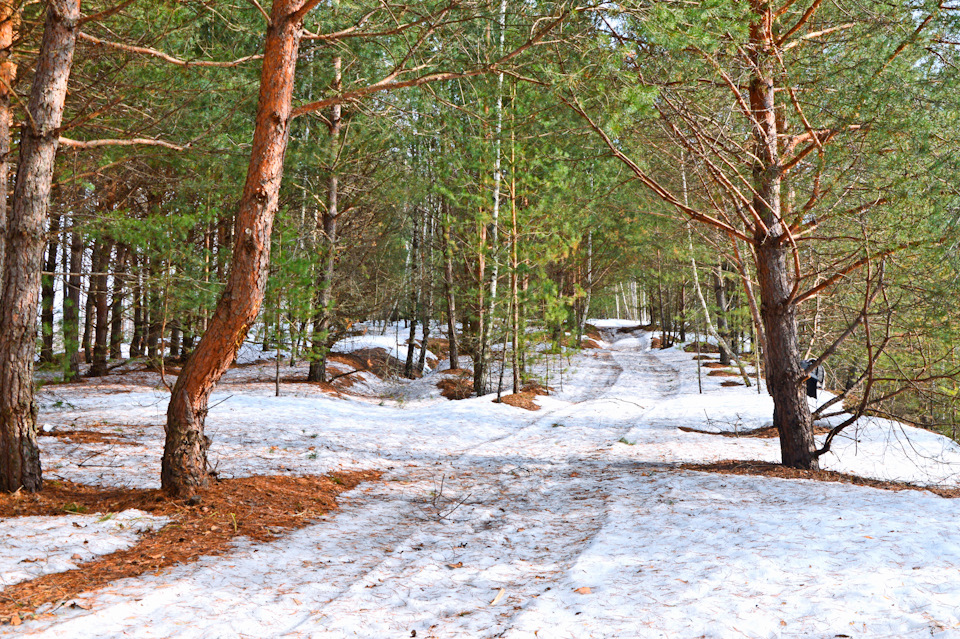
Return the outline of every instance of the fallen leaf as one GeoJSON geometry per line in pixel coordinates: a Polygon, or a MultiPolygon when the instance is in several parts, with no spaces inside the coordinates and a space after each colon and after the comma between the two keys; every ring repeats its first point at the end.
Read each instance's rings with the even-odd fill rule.
{"type": "Polygon", "coordinates": [[[576,592],[580,594],[591,594],[592,592],[591,588],[585,586],[574,590],[574,592],[576,592]]]}
{"type": "Polygon", "coordinates": [[[454,564],[453,563],[449,564],[446,565],[451,569],[455,569],[463,567],[463,563],[462,562],[458,562],[454,564]]]}
{"type": "Polygon", "coordinates": [[[504,588],[500,588],[499,592],[490,604],[491,606],[496,604],[502,599],[506,592],[504,588]]]}
{"type": "Polygon", "coordinates": [[[73,560],[80,560],[82,559],[82,555],[78,553],[76,553],[71,556],[72,561],[73,560]]]}
{"type": "Polygon", "coordinates": [[[22,622],[18,614],[16,613],[15,613],[11,616],[10,621],[10,625],[15,626],[19,626],[22,622]]]}

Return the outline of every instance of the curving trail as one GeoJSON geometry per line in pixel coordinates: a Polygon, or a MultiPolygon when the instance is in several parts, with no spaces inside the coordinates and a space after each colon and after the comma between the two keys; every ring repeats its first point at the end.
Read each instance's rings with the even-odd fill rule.
{"type": "Polygon", "coordinates": [[[327,400],[318,419],[315,398],[289,398],[287,412],[272,421],[257,397],[224,412],[217,434],[224,466],[263,470],[266,463],[308,469],[303,457],[262,450],[256,468],[249,451],[257,446],[323,452],[318,463],[349,459],[387,469],[384,479],[341,496],[341,508],[317,523],[270,544],[241,544],[231,555],[120,583],[88,596],[89,611],[77,607],[17,628],[17,635],[54,638],[149,637],[418,637],[604,638],[845,636],[882,637],[960,636],[955,604],[960,598],[960,546],[955,509],[948,501],[836,484],[816,484],[678,471],[676,461],[727,458],[772,458],[776,441],[735,439],[680,432],[676,427],[703,416],[705,407],[729,422],[743,420],[755,394],[721,389],[715,377],[707,395],[691,393],[689,355],[651,352],[646,333],[604,334],[611,347],[578,355],[557,396],[542,399],[543,411],[528,413],[479,398],[462,402],[425,401],[380,408],[327,400]],[[928,531],[942,531],[934,567],[914,558],[932,542],[928,531]],[[887,592],[884,583],[921,583],[887,592]]]}

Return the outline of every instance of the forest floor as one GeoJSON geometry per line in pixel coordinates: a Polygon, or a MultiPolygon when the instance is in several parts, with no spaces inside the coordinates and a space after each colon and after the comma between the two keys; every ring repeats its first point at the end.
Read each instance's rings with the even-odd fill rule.
{"type": "MultiPolygon", "coordinates": [[[[960,637],[960,502],[918,487],[956,488],[960,480],[960,446],[931,433],[881,419],[864,419],[837,439],[821,473],[780,473],[778,439],[753,435],[770,425],[770,398],[703,367],[700,393],[696,355],[678,349],[650,350],[650,335],[639,330],[625,334],[608,322],[601,347],[574,356],[552,395],[536,397],[537,412],[492,401],[492,395],[449,402],[436,386],[444,371],[410,382],[359,373],[342,379],[340,391],[299,382],[306,368],[281,367],[281,397],[274,397],[272,362],[232,368],[214,396],[207,422],[211,460],[224,484],[266,476],[253,489],[297,502],[300,521],[277,513],[277,500],[232,522],[234,531],[253,530],[185,563],[162,564],[42,605],[0,627],[0,636],[56,637],[352,637],[675,638],[714,637],[960,637]],[[329,478],[340,506],[321,515],[301,505],[302,478],[329,478]],[[257,520],[276,514],[266,534],[257,520]]],[[[41,438],[45,476],[68,494],[79,484],[135,492],[157,488],[167,394],[155,373],[119,369],[108,378],[43,388],[41,420],[54,435],[41,438]]],[[[79,502],[63,504],[64,514],[0,518],[0,605],[11,605],[11,586],[86,570],[178,526],[188,529],[187,512],[124,508],[111,517],[84,511],[79,502]]],[[[233,508],[212,494],[206,508],[233,508]]],[[[216,536],[229,522],[197,533],[216,536]]]]}

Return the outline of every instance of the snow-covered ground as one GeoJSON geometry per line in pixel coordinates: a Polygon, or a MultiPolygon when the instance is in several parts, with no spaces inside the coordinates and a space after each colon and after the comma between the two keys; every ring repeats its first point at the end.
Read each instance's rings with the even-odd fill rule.
{"type": "MultiPolygon", "coordinates": [[[[680,350],[649,351],[649,335],[608,333],[607,347],[574,357],[558,394],[537,399],[543,410],[531,412],[492,402],[490,396],[453,402],[437,397],[433,376],[407,384],[359,375],[365,398],[333,398],[306,384],[282,384],[282,397],[274,398],[270,367],[233,369],[212,399],[207,421],[212,461],[225,476],[265,473],[321,473],[340,468],[378,468],[385,477],[341,496],[341,509],[272,543],[240,542],[231,554],[120,582],[84,596],[85,607],[57,610],[55,616],[0,629],[0,633],[40,637],[449,637],[578,638],[811,637],[960,637],[960,502],[917,491],[888,491],[844,484],[683,471],[677,463],[734,459],[778,460],[778,440],[728,437],[680,431],[680,425],[708,431],[742,431],[770,424],[771,402],[754,388],[719,386],[723,378],[703,376],[703,394],[698,393],[696,361],[680,350]]],[[[146,375],[136,387],[111,382],[46,390],[42,420],[57,427],[121,430],[135,445],[77,444],[43,437],[46,476],[113,485],[157,486],[166,394],[146,375]]],[[[958,485],[960,447],[937,435],[882,420],[866,420],[837,440],[822,464],[829,469],[920,484],[958,485]]],[[[0,528],[0,536],[40,530],[41,523],[20,519],[0,528]]]]}

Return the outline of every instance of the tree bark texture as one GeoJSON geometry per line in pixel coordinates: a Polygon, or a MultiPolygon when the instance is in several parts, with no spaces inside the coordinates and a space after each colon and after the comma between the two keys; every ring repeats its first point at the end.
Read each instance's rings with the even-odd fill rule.
{"type": "Polygon", "coordinates": [[[749,86],[750,107],[753,119],[755,147],[753,173],[755,188],[753,206],[764,226],[757,225],[754,240],[761,305],[760,311],[766,336],[767,385],[774,402],[773,422],[780,436],[782,464],[793,468],[818,469],[812,419],[802,383],[804,376],[800,366],[800,354],[797,327],[797,305],[794,299],[788,259],[791,249],[786,227],[782,218],[781,197],[782,168],[780,163],[774,80],[776,71],[772,25],[773,12],[767,3],[754,0],[753,5],[757,19],[750,29],[751,61],[754,75],[749,86]]]}
{"type": "Polygon", "coordinates": [[[17,65],[11,56],[22,3],[15,0],[0,0],[0,291],[2,291],[4,277],[2,266],[4,264],[8,213],[7,193],[8,189],[8,179],[12,113],[10,107],[11,91],[15,81],[17,70],[17,65]]]}
{"type": "Polygon", "coordinates": [[[310,4],[310,0],[274,0],[266,38],[256,119],[250,162],[235,225],[233,259],[226,285],[205,333],[184,366],[173,389],[167,413],[165,446],[161,472],[162,487],[170,496],[188,498],[208,482],[207,439],[203,432],[210,394],[217,382],[233,361],[260,309],[267,281],[272,226],[279,202],[278,197],[288,139],[297,55],[302,32],[302,11],[310,4]]]}
{"type": "Polygon", "coordinates": [[[42,485],[40,460],[36,437],[36,411],[33,388],[33,366],[41,269],[51,186],[69,76],[72,64],[80,13],[80,0],[50,0],[47,6],[44,33],[28,105],[29,118],[22,128],[19,161],[6,239],[3,286],[0,296],[0,491],[15,491],[22,488],[28,491],[39,491],[42,485]]]}

